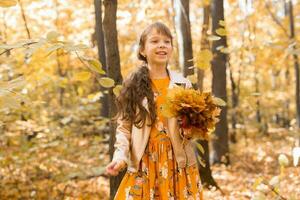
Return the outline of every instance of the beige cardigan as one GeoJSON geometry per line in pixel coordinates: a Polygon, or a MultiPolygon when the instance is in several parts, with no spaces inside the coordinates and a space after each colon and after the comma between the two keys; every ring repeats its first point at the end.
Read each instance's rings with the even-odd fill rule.
{"type": "MultiPolygon", "coordinates": [[[[139,128],[127,121],[119,119],[117,121],[116,136],[116,140],[114,145],[115,149],[112,161],[120,161],[122,160],[126,162],[128,171],[136,172],[139,168],[139,163],[144,153],[149,138],[151,127],[146,125],[151,121],[147,116],[145,125],[143,127],[139,128]]],[[[167,122],[168,126],[168,130],[167,133],[170,138],[175,156],[177,162],[179,167],[182,168],[196,164],[196,157],[193,148],[193,144],[192,140],[183,139],[179,133],[179,127],[176,118],[168,118],[167,122]]],[[[174,71],[168,69],[170,79],[170,83],[168,88],[172,88],[175,84],[184,86],[186,88],[192,88],[191,82],[180,74],[174,71]]],[[[145,97],[143,101],[143,105],[148,111],[147,100],[145,97]]]]}

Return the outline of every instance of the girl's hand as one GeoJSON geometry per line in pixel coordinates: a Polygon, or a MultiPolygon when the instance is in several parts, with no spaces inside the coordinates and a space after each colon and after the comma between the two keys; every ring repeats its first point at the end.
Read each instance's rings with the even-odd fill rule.
{"type": "Polygon", "coordinates": [[[106,167],[106,173],[109,175],[113,176],[117,176],[122,169],[126,167],[126,162],[124,161],[113,161],[109,163],[106,167]]]}
{"type": "Polygon", "coordinates": [[[191,139],[192,137],[192,128],[182,128],[182,136],[187,139],[191,139]]]}
{"type": "Polygon", "coordinates": [[[180,134],[183,138],[190,139],[192,138],[192,127],[186,127],[186,118],[183,118],[178,116],[177,119],[180,129],[180,134]]]}

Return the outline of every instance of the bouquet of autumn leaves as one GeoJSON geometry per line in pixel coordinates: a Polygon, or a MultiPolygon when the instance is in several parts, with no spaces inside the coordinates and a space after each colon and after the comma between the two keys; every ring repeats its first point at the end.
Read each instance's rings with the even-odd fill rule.
{"type": "Polygon", "coordinates": [[[180,87],[175,87],[168,90],[165,103],[163,106],[162,113],[167,117],[175,117],[179,120],[179,124],[181,128],[192,130],[193,134],[193,137],[208,140],[210,132],[214,129],[215,125],[219,120],[218,117],[220,115],[221,109],[218,107],[226,104],[222,99],[212,96],[210,92],[201,92],[197,90],[191,89],[187,89],[180,87]]]}

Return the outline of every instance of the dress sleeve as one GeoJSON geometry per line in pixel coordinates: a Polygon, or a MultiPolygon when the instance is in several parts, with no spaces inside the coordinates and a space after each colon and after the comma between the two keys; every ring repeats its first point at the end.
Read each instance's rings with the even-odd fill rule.
{"type": "Polygon", "coordinates": [[[129,121],[122,119],[121,116],[117,119],[116,140],[114,145],[115,149],[115,150],[112,161],[125,161],[128,166],[129,162],[129,154],[131,137],[132,123],[129,121]]]}

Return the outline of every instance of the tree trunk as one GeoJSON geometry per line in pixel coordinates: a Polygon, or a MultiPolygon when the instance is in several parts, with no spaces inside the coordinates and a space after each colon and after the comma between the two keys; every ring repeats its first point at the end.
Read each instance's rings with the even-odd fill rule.
{"type": "MultiPolygon", "coordinates": [[[[200,144],[203,148],[204,149],[204,153],[203,153],[198,149],[196,149],[197,158],[198,157],[199,157],[203,159],[205,165],[200,164],[199,159],[198,161],[199,171],[201,179],[201,181],[205,187],[209,188],[210,186],[214,186],[218,187],[217,184],[212,176],[212,172],[210,168],[209,151],[209,142],[206,140],[197,140],[196,142],[200,144]]],[[[207,37],[208,36],[207,32],[209,28],[209,23],[210,7],[209,5],[204,7],[203,11],[204,11],[203,23],[202,27],[201,42],[201,51],[205,50],[210,48],[209,40],[208,42],[207,37]]],[[[203,91],[203,86],[204,70],[197,68],[198,88],[201,91],[203,91]]]]}
{"type": "MultiPolygon", "coordinates": [[[[115,84],[122,84],[122,78],[120,68],[120,61],[118,43],[117,31],[116,22],[117,4],[117,0],[104,0],[104,8],[105,6],[103,25],[104,37],[106,61],[107,63],[106,68],[107,76],[115,80],[115,84]]],[[[110,177],[110,199],[113,199],[121,181],[125,173],[125,170],[116,177],[110,177]]],[[[109,110],[109,118],[113,117],[116,113],[115,97],[113,93],[112,89],[110,89],[108,94],[109,110]]],[[[114,150],[113,146],[115,142],[115,132],[116,124],[111,122],[110,123],[110,134],[109,151],[110,157],[112,160],[114,150]]]]}
{"type": "MultiPolygon", "coordinates": [[[[291,101],[289,97],[286,97],[286,102],[285,100],[283,104],[284,108],[284,126],[285,128],[289,128],[290,124],[290,101],[291,101]]],[[[289,88],[291,84],[290,83],[290,74],[289,69],[287,66],[285,73],[285,87],[289,88]]]]}
{"type": "MultiPolygon", "coordinates": [[[[56,56],[57,70],[57,74],[59,77],[60,78],[64,78],[65,74],[64,72],[63,74],[63,64],[60,59],[63,53],[62,50],[58,49],[57,51],[56,49],[56,56]]],[[[57,0],[54,1],[55,5],[55,9],[56,15],[55,24],[56,28],[59,32],[60,28],[59,25],[59,1],[57,0]]],[[[64,97],[65,89],[61,87],[59,87],[58,90],[59,100],[60,106],[63,106],[64,104],[64,97]]]]}
{"type": "MultiPolygon", "coordinates": [[[[95,22],[96,20],[95,29],[95,38],[97,42],[98,52],[98,57],[102,65],[103,67],[104,65],[104,70],[106,71],[105,67],[106,65],[105,53],[104,36],[102,25],[102,0],[94,0],[95,14],[95,22]]],[[[103,96],[100,100],[102,106],[101,107],[101,116],[106,117],[110,116],[109,115],[108,102],[108,95],[104,93],[103,92],[103,96]]],[[[106,88],[104,88],[100,86],[100,90],[102,91],[106,88]]]]}
{"type": "MultiPolygon", "coordinates": [[[[297,54],[293,54],[293,56],[295,75],[296,84],[295,91],[295,96],[296,112],[297,128],[300,129],[300,90],[300,80],[299,65],[298,56],[297,54]]],[[[293,40],[295,40],[295,35],[294,20],[293,9],[293,5],[292,1],[288,1],[289,14],[290,28],[290,38],[293,40]]],[[[296,51],[296,45],[295,45],[293,47],[296,51]]],[[[300,143],[300,136],[299,138],[299,145],[300,143]]]]}
{"type": "MultiPolygon", "coordinates": [[[[214,58],[212,62],[212,72],[213,76],[212,81],[212,91],[215,96],[220,98],[227,102],[226,81],[226,68],[227,56],[216,49],[218,46],[222,46],[227,47],[226,40],[226,36],[221,36],[221,39],[217,41],[213,41],[212,47],[212,51],[214,55],[214,58]]],[[[220,163],[229,164],[230,160],[229,159],[228,131],[227,118],[227,106],[223,106],[221,111],[219,124],[217,123],[215,131],[215,137],[212,141],[213,147],[213,163],[220,163]]],[[[223,0],[212,0],[212,23],[213,33],[216,34],[216,31],[219,27],[219,21],[224,19],[224,13],[223,0]]]]}
{"type": "Polygon", "coordinates": [[[186,78],[186,76],[194,74],[193,63],[192,41],[191,34],[190,26],[189,13],[189,0],[174,0],[175,19],[177,38],[178,42],[179,54],[179,65],[183,72],[183,74],[186,78]]]}
{"type": "MultiPolygon", "coordinates": [[[[230,135],[230,140],[232,143],[236,143],[237,142],[236,135],[237,114],[237,110],[239,102],[239,85],[238,86],[235,81],[234,79],[232,70],[228,63],[229,69],[229,73],[231,86],[231,90],[232,96],[231,95],[232,107],[232,113],[231,117],[232,121],[232,131],[230,135]]],[[[239,79],[240,81],[240,70],[239,72],[239,79]]],[[[239,80],[238,82],[238,84],[239,84],[239,80]]]]}
{"type": "MultiPolygon", "coordinates": [[[[243,66],[242,62],[238,67],[238,77],[237,81],[235,81],[233,75],[233,71],[229,63],[228,62],[229,74],[231,88],[231,92],[232,110],[231,118],[232,130],[230,134],[230,140],[232,143],[236,143],[237,142],[236,135],[237,131],[236,129],[236,125],[238,121],[238,117],[240,113],[238,111],[239,102],[240,90],[241,74],[243,66]]],[[[241,61],[244,60],[245,38],[244,34],[242,34],[242,45],[243,45],[240,52],[240,59],[241,61]]]]}

